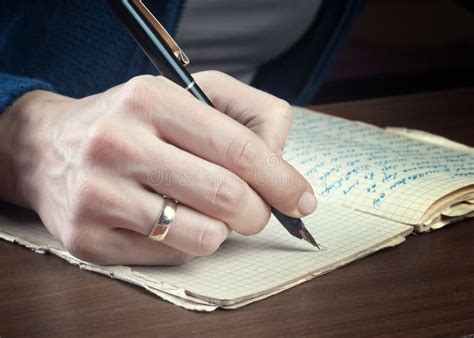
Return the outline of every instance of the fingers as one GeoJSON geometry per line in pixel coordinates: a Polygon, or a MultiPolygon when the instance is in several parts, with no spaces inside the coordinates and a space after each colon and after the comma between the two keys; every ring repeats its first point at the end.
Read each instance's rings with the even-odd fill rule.
{"type": "Polygon", "coordinates": [[[267,123],[271,118],[253,118],[252,106],[263,109],[275,102],[271,97],[258,93],[227,79],[220,79],[223,93],[219,107],[227,112],[229,116],[198,101],[188,92],[165,79],[148,76],[136,78],[125,84],[93,96],[75,101],[56,109],[70,113],[61,120],[54,140],[48,140],[52,150],[42,157],[46,163],[37,176],[47,179],[42,186],[41,203],[37,208],[42,218],[46,219],[68,251],[83,259],[104,264],[180,264],[195,255],[208,255],[218,248],[230,232],[227,224],[243,234],[251,234],[259,231],[268,220],[270,204],[288,215],[299,217],[312,211],[314,204],[311,187],[290,165],[275,155],[275,150],[281,146],[281,142],[273,140],[268,125],[278,128],[278,134],[285,134],[286,124],[267,123]],[[164,242],[156,242],[147,237],[153,226],[164,200],[158,193],[172,196],[180,201],[176,217],[164,242]],[[248,106],[232,96],[234,90],[236,97],[244,97],[255,102],[248,106]],[[155,172],[170,181],[153,182],[155,172]],[[301,196],[307,196],[305,203],[301,203],[301,196]],[[157,190],[149,192],[144,186],[157,190]]]}
{"type": "Polygon", "coordinates": [[[214,163],[231,171],[243,179],[271,205],[288,215],[295,217],[302,217],[314,211],[316,204],[312,188],[309,184],[296,170],[283,160],[258,136],[246,127],[218,111],[198,101],[189,95],[184,95],[185,91],[181,88],[170,86],[167,92],[167,101],[162,103],[161,108],[155,107],[154,121],[159,135],[171,143],[202,158],[214,163]]]}
{"type": "Polygon", "coordinates": [[[121,229],[110,229],[90,225],[84,227],[80,233],[72,237],[65,245],[68,252],[80,259],[98,264],[107,265],[180,265],[190,260],[192,256],[167,245],[150,239],[145,236],[129,230],[121,229]]]}
{"type": "MultiPolygon", "coordinates": [[[[106,175],[100,176],[96,175],[95,180],[89,180],[88,188],[82,188],[77,199],[74,203],[76,210],[73,227],[75,231],[71,232],[76,238],[79,233],[84,238],[84,225],[96,224],[95,229],[110,231],[118,229],[126,229],[147,237],[154,225],[163,204],[163,197],[145,189],[140,185],[124,178],[110,178],[106,175]]],[[[225,223],[210,217],[179,203],[175,218],[163,243],[187,254],[199,256],[208,255],[214,252],[229,235],[230,230],[225,223]]],[[[70,232],[67,238],[63,238],[63,243],[70,243],[70,232]]],[[[89,231],[85,237],[89,237],[95,233],[89,231]]]]}
{"type": "MultiPolygon", "coordinates": [[[[178,203],[175,217],[165,238],[162,243],[193,256],[202,256],[209,255],[216,251],[230,233],[230,230],[224,222],[214,219],[188,207],[182,203],[178,203]]],[[[146,237],[151,232],[163,204],[163,196],[138,188],[133,195],[134,199],[129,202],[131,212],[130,219],[139,219],[141,220],[122,224],[122,226],[130,230],[137,232],[146,237]],[[137,214],[137,218],[133,216],[137,214]]]]}
{"type": "Polygon", "coordinates": [[[272,150],[277,151],[281,150],[284,146],[287,135],[292,123],[292,112],[291,107],[287,102],[276,97],[270,94],[254,88],[229,76],[225,73],[214,71],[206,71],[192,74],[196,81],[213,103],[216,109],[224,113],[249,128],[262,138],[272,150]]]}
{"type": "Polygon", "coordinates": [[[270,215],[270,208],[256,192],[243,180],[233,173],[219,166],[157,139],[150,135],[142,135],[140,138],[149,156],[148,160],[135,178],[141,183],[150,187],[160,194],[171,196],[182,203],[215,219],[219,219],[227,224],[234,230],[241,234],[248,235],[258,233],[268,222],[270,215]]]}
{"type": "Polygon", "coordinates": [[[196,256],[205,256],[213,254],[225,240],[230,233],[230,229],[221,221],[209,217],[193,210],[182,204],[178,204],[176,215],[168,233],[163,242],[164,243],[188,254],[196,256]]]}

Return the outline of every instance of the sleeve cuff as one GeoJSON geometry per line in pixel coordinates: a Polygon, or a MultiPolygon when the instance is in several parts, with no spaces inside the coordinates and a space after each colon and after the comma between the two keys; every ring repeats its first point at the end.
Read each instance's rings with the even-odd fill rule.
{"type": "Polygon", "coordinates": [[[54,91],[54,88],[50,84],[40,80],[26,77],[21,77],[3,73],[0,73],[0,114],[6,110],[13,102],[27,92],[34,90],[40,90],[54,91]]]}

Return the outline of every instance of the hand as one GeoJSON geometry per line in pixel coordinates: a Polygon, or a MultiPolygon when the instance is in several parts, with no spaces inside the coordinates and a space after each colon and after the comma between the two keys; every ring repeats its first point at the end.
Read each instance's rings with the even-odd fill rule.
{"type": "Polygon", "coordinates": [[[196,80],[214,103],[214,109],[197,100],[188,92],[163,77],[140,76],[105,92],[78,100],[43,91],[28,92],[0,117],[0,127],[4,132],[1,142],[10,145],[2,152],[8,154],[10,171],[14,173],[15,188],[1,191],[4,198],[36,210],[48,230],[74,255],[82,259],[102,264],[181,264],[191,257],[212,254],[233,230],[244,235],[259,233],[267,223],[270,216],[270,205],[291,216],[301,217],[315,210],[314,192],[307,181],[275,153],[283,147],[291,122],[291,110],[286,102],[245,85],[224,74],[216,72],[195,73],[196,80]],[[176,217],[164,242],[147,239],[163,201],[162,195],[167,195],[179,201],[176,217]]]}

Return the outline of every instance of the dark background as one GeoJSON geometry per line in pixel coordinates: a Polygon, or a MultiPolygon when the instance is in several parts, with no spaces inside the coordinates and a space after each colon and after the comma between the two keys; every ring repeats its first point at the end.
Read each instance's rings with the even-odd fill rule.
{"type": "Polygon", "coordinates": [[[384,96],[398,95],[474,86],[474,0],[367,0],[362,12],[356,20],[352,29],[316,98],[315,103],[336,102],[384,96]]]}

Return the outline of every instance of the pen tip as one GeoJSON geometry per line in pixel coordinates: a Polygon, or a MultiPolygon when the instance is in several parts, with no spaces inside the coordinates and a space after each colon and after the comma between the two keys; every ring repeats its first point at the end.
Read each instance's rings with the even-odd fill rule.
{"type": "Polygon", "coordinates": [[[315,247],[319,250],[320,250],[320,247],[316,241],[306,228],[304,228],[299,231],[299,232],[301,235],[302,239],[303,239],[314,246],[315,247]]]}

